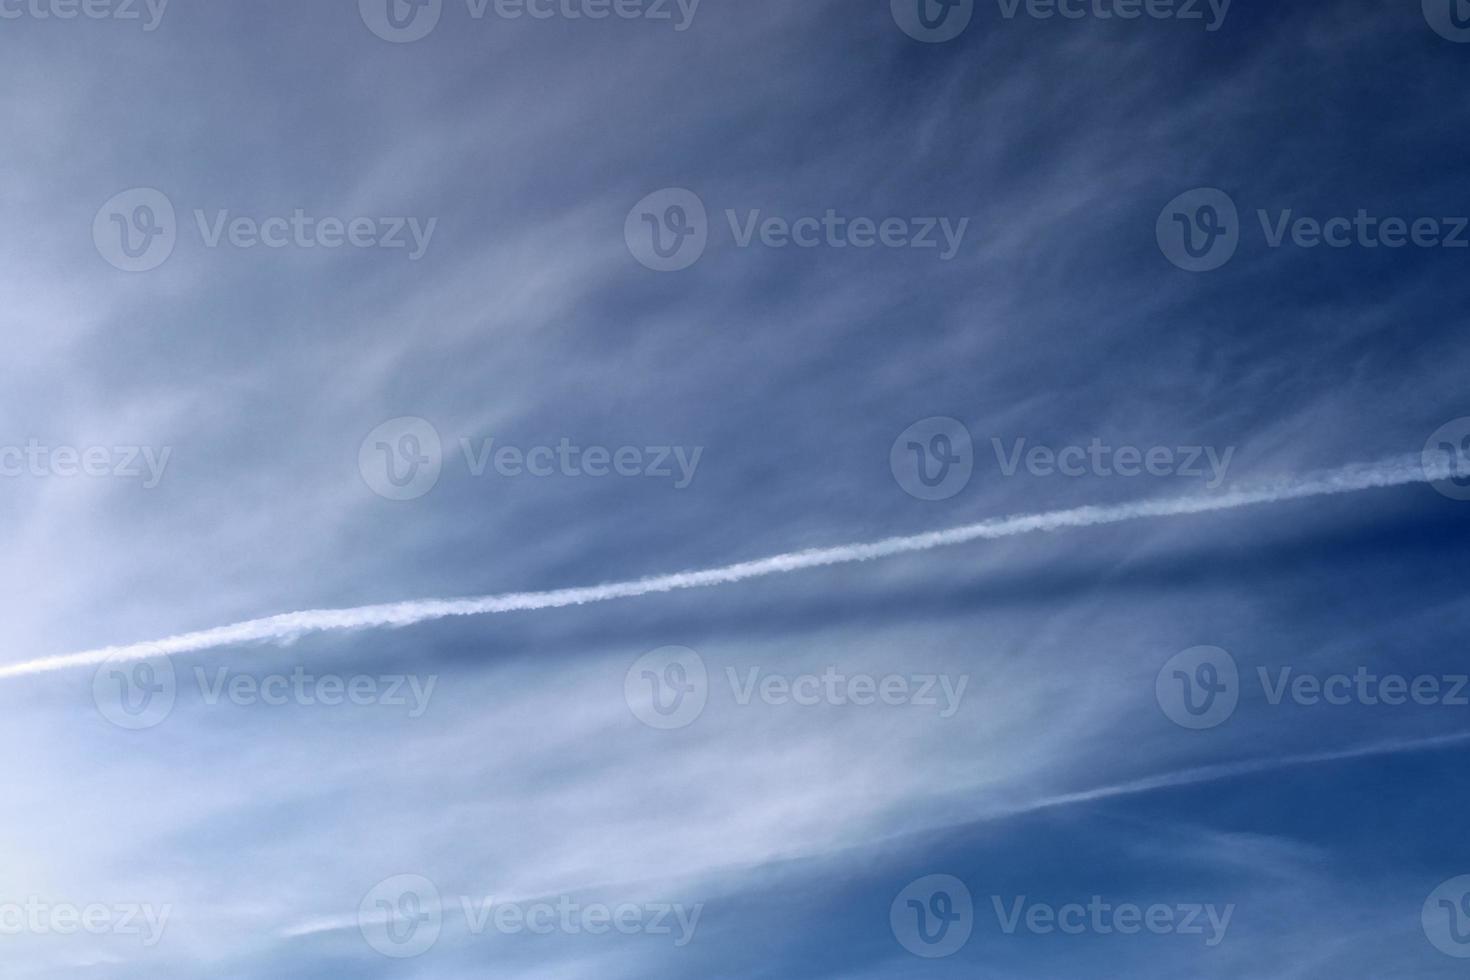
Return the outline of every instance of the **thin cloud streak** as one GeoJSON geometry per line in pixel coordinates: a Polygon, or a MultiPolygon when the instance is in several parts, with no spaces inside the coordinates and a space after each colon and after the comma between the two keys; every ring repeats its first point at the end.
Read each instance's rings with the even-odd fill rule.
{"type": "Polygon", "coordinates": [[[1142,778],[1137,780],[1030,801],[991,815],[991,819],[1004,819],[1054,809],[1178,788],[1182,788],[1293,768],[1447,748],[1470,742],[1470,732],[1457,732],[1416,739],[1400,738],[1335,750],[1204,766],[1142,778]]]}
{"type": "Polygon", "coordinates": [[[1172,498],[1104,506],[1092,506],[992,519],[951,529],[866,543],[805,550],[737,564],[586,587],[449,600],[417,600],[344,609],[293,612],[161,639],[40,658],[0,668],[0,679],[201,651],[254,642],[288,642],[314,632],[402,627],[445,618],[553,609],[682,590],[717,586],[808,569],[873,560],[980,541],[1153,518],[1192,515],[1293,500],[1443,480],[1453,473],[1453,461],[1403,457],[1376,463],[1353,464],[1307,477],[1246,486],[1215,496],[1172,498]]]}

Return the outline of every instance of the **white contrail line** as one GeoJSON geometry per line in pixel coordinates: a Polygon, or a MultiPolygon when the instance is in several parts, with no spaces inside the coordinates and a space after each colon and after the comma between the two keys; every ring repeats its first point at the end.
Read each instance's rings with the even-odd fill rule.
{"type": "Polygon", "coordinates": [[[972,542],[1026,534],[1117,523],[1145,518],[1191,515],[1263,504],[1447,479],[1454,469],[1448,457],[1439,462],[1406,457],[1372,464],[1353,464],[1307,477],[1241,487],[1213,496],[1173,498],[1104,506],[1092,506],[994,519],[951,529],[860,544],[812,549],[714,568],[585,587],[448,600],[419,600],[342,609],[293,612],[155,640],[46,657],[0,667],[0,679],[206,650],[244,643],[268,641],[286,642],[312,632],[405,626],[443,618],[558,608],[723,584],[800,570],[870,560],[972,542]]]}
{"type": "Polygon", "coordinates": [[[1446,748],[1470,742],[1470,732],[1455,732],[1434,736],[1415,738],[1398,738],[1333,750],[1209,765],[1146,777],[1114,785],[1094,788],[1025,802],[994,815],[997,820],[1053,809],[1216,782],[1301,767],[1446,748]]]}

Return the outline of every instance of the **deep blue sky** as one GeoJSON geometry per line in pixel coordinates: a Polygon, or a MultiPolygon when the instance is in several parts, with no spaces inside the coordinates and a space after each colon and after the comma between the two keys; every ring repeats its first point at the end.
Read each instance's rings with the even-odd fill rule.
{"type": "MultiPolygon", "coordinates": [[[[425,38],[395,44],[367,25],[390,0],[171,0],[153,31],[143,20],[0,18],[5,358],[0,359],[0,447],[168,447],[160,483],[26,473],[4,476],[6,663],[181,633],[292,610],[596,584],[1058,508],[1219,491],[1195,476],[1005,474],[991,443],[1230,449],[1229,486],[1421,452],[1432,432],[1468,414],[1470,248],[1270,247],[1258,217],[1452,219],[1470,214],[1465,163],[1470,48],[1431,29],[1436,3],[1234,1],[1218,30],[1180,19],[1038,19],[977,0],[967,30],[942,44],[911,39],[886,0],[701,0],[685,30],[658,19],[478,18],[452,0],[425,38]],[[389,248],[208,248],[194,211],[209,215],[437,219],[422,258],[389,248]],[[459,443],[701,448],[694,478],[472,475],[459,443]],[[739,246],[724,213],[967,222],[959,249],[739,246]],[[688,189],[707,209],[708,248],[684,271],[646,269],[624,235],[631,208],[668,187],[688,189]],[[1165,204],[1197,188],[1218,188],[1237,207],[1238,250],[1213,272],[1171,265],[1155,234],[1165,204]],[[890,448],[908,426],[953,418],[973,437],[973,476],[945,500],[917,499],[890,470],[890,448]],[[427,420],[444,444],[433,491],[394,501],[358,460],[367,434],[406,416],[427,420]],[[173,253],[148,272],[118,269],[106,202],[135,188],[155,188],[175,209],[173,253]]],[[[177,656],[178,703],[156,727],[130,732],[107,721],[89,669],[0,681],[0,913],[17,902],[170,906],[160,943],[123,935],[0,934],[0,974],[22,978],[342,977],[443,978],[1453,977],[1466,966],[1434,945],[1420,913],[1434,889],[1470,871],[1465,763],[1470,706],[1270,703],[1257,672],[1470,674],[1463,575],[1470,503],[1417,486],[1019,538],[623,602],[320,636],[177,656]],[[687,946],[656,935],[474,934],[454,907],[459,896],[704,906],[687,946]],[[827,670],[969,679],[951,718],[920,706],[738,704],[725,677],[827,670]],[[1225,936],[1004,933],[991,902],[1086,903],[1095,894],[1114,904],[1235,906],[1225,936]],[[420,718],[394,706],[208,704],[194,670],[263,678],[302,666],[317,674],[437,678],[420,718]],[[449,905],[438,944],[413,959],[380,956],[359,926],[358,905],[385,878],[429,878],[449,905]],[[1201,645],[1227,650],[1240,671],[1239,706],[1224,724],[1196,732],[1171,722],[1154,685],[1171,657],[1201,645]],[[624,697],[630,665],[670,645],[697,651],[710,676],[704,713],[675,731],[646,726],[624,697]],[[895,896],[930,874],[959,878],[973,895],[972,938],[949,957],[915,957],[889,924],[895,896]]]]}

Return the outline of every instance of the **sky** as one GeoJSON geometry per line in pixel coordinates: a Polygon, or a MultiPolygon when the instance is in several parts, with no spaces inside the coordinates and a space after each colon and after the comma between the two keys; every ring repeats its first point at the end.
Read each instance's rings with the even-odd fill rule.
{"type": "Polygon", "coordinates": [[[1470,954],[1470,846],[1462,832],[1470,741],[1469,603],[1456,567],[1470,541],[1470,404],[1465,393],[1470,207],[1463,166],[1470,9],[1463,1],[1266,3],[1255,0],[742,0],[0,0],[1,272],[0,497],[6,516],[0,699],[0,976],[20,978],[762,978],[1459,977],[1470,954]]]}

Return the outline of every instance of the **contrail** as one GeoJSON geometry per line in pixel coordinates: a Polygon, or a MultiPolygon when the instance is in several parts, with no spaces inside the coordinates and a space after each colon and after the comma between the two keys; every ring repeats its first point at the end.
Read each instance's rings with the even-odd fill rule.
{"type": "Polygon", "coordinates": [[[1147,777],[1120,784],[1052,796],[1019,804],[998,814],[999,819],[1046,810],[1197,785],[1302,767],[1432,750],[1457,746],[1470,742],[1470,732],[1455,732],[1447,734],[1417,738],[1396,738],[1342,749],[1216,764],[1147,777]]]}
{"type": "Polygon", "coordinates": [[[592,586],[449,600],[417,600],[344,609],[294,612],[143,642],[46,657],[0,668],[0,679],[214,649],[238,644],[266,641],[287,642],[313,632],[405,626],[450,617],[551,609],[731,583],[794,571],[871,560],[967,543],[1032,533],[1111,524],[1147,518],[1192,515],[1255,505],[1442,480],[1456,472],[1449,456],[1434,462],[1428,454],[1368,464],[1354,464],[1302,478],[1250,485],[1212,496],[1169,498],[1104,506],[1091,506],[993,519],[945,530],[866,543],[805,550],[742,563],[592,586]]]}

